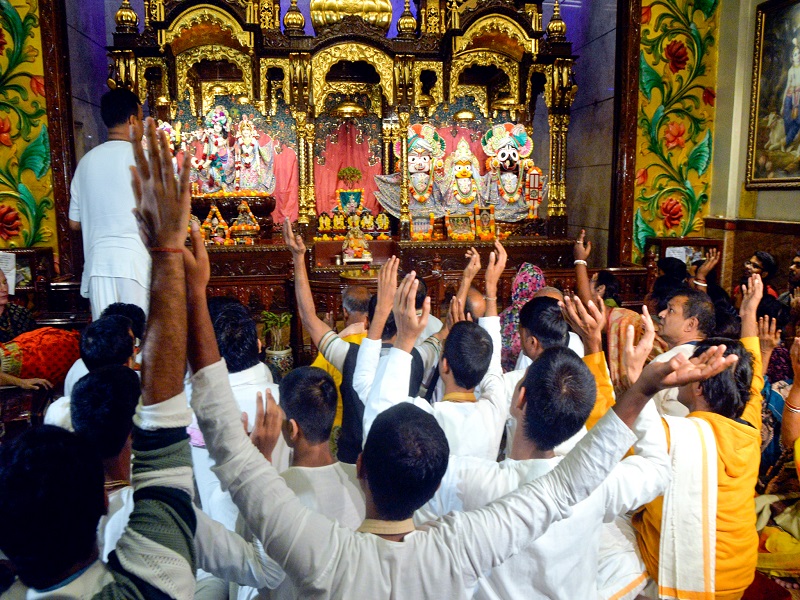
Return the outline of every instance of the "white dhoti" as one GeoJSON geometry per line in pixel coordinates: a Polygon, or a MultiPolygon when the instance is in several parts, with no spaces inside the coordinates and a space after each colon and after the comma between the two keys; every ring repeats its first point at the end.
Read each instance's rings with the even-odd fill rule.
{"type": "Polygon", "coordinates": [[[616,518],[613,522],[604,524],[602,528],[598,558],[597,586],[599,597],[609,600],[627,600],[634,599],[645,587],[650,580],[647,574],[646,567],[641,557],[635,533],[629,516],[624,515],[616,518]]]}
{"type": "Polygon", "coordinates": [[[118,277],[92,276],[89,282],[89,295],[93,320],[97,320],[104,309],[111,304],[119,302],[134,304],[142,308],[147,315],[149,304],[149,290],[133,279],[118,277]]]}

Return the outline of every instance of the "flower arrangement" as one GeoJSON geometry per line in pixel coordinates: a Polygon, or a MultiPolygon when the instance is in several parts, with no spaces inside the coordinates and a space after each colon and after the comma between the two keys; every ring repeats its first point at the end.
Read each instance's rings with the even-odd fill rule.
{"type": "Polygon", "coordinates": [[[269,342],[268,349],[272,351],[279,351],[289,349],[288,339],[284,340],[284,329],[289,326],[291,319],[291,312],[285,312],[277,313],[269,311],[263,311],[261,316],[265,327],[269,335],[269,342]]]}
{"type": "Polygon", "coordinates": [[[362,180],[362,172],[358,169],[354,167],[346,167],[339,170],[336,177],[345,184],[348,189],[352,189],[352,185],[362,180]]]}

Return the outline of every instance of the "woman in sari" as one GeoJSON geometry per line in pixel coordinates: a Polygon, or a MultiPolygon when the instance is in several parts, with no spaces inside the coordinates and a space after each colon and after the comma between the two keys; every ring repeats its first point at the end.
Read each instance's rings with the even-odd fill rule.
{"type": "Polygon", "coordinates": [[[521,346],[519,332],[519,313],[521,309],[528,301],[532,299],[536,292],[545,286],[545,279],[542,270],[537,266],[526,262],[521,265],[512,285],[511,305],[500,314],[502,341],[501,362],[504,372],[514,370],[517,359],[521,351],[521,346]]]}

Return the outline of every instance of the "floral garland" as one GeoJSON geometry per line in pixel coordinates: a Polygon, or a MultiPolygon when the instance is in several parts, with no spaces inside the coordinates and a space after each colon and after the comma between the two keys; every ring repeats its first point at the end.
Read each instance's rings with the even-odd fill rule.
{"type": "Polygon", "coordinates": [[[430,198],[432,194],[434,179],[433,175],[429,175],[428,183],[424,191],[420,193],[413,184],[413,182],[409,179],[409,193],[417,203],[422,204],[426,203],[430,198]]]}
{"type": "Polygon", "coordinates": [[[530,190],[524,185],[525,181],[525,177],[518,176],[517,181],[517,185],[512,195],[505,188],[499,173],[497,177],[498,181],[498,191],[499,195],[506,203],[511,204],[518,202],[520,199],[520,192],[524,191],[523,198],[524,196],[526,202],[529,203],[530,197],[530,190]]]}

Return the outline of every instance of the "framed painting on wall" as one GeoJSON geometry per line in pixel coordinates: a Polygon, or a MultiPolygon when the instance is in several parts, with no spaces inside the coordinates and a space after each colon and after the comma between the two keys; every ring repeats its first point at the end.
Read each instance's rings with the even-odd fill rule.
{"type": "Polygon", "coordinates": [[[756,9],[756,29],[753,64],[753,74],[746,174],[745,184],[748,189],[777,189],[800,188],[800,0],[785,0],[781,2],[772,1],[759,4],[756,9]]]}

